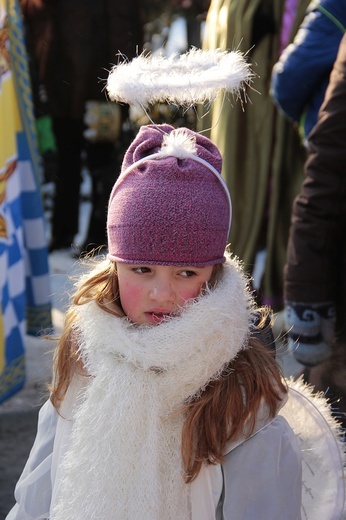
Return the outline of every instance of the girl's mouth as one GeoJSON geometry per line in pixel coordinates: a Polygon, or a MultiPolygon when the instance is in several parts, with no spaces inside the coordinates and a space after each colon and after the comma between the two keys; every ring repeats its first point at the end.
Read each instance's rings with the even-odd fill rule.
{"type": "Polygon", "coordinates": [[[158,324],[164,321],[169,317],[173,314],[172,313],[168,311],[164,311],[154,310],[153,311],[149,311],[145,313],[150,323],[154,324],[158,324]]]}

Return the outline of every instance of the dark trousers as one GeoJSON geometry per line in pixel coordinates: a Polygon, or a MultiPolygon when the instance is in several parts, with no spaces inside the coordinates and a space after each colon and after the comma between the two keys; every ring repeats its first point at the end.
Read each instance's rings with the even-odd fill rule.
{"type": "Polygon", "coordinates": [[[74,236],[78,233],[79,225],[79,205],[82,162],[82,151],[86,150],[86,165],[89,170],[92,180],[92,209],[86,241],[99,245],[106,245],[106,221],[108,200],[113,185],[119,174],[123,151],[118,143],[104,142],[89,143],[84,140],[83,135],[84,127],[82,119],[62,118],[53,117],[53,128],[56,140],[58,152],[58,169],[55,181],[55,193],[52,226],[52,242],[61,243],[72,243],[74,236]]]}
{"type": "Polygon", "coordinates": [[[55,181],[55,192],[52,225],[52,241],[57,243],[72,242],[74,237],[78,233],[79,223],[79,197],[81,181],[81,171],[82,163],[81,154],[83,146],[83,119],[61,118],[52,117],[52,123],[58,152],[57,159],[58,163],[55,181]]]}

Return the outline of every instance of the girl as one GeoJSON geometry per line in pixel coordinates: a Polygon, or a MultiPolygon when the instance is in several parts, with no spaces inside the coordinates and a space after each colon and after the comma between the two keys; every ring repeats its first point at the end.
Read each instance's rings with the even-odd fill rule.
{"type": "MultiPolygon", "coordinates": [[[[17,503],[6,519],[29,520],[48,518],[52,520],[120,519],[143,520],[296,520],[302,517],[302,451],[297,437],[279,410],[286,406],[288,391],[271,349],[261,341],[261,331],[268,312],[256,309],[238,261],[225,251],[231,218],[230,196],[220,174],[222,161],[218,150],[210,140],[187,129],[175,130],[168,125],[143,126],[125,156],[121,173],[110,197],[108,212],[108,256],[80,280],[55,357],[55,373],[50,399],[41,409],[36,442],[15,492],[17,503]]],[[[319,496],[313,496],[324,517],[315,514],[309,518],[338,518],[325,514],[319,496]]],[[[335,513],[335,492],[329,490],[331,503],[335,513]]],[[[295,400],[295,416],[300,407],[295,400]]]]}

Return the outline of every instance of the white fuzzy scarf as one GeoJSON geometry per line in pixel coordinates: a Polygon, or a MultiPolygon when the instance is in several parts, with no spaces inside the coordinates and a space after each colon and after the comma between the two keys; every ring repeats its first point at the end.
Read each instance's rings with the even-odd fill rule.
{"type": "Polygon", "coordinates": [[[216,288],[187,305],[182,314],[154,327],[133,326],[126,318],[120,319],[101,310],[93,302],[82,306],[78,309],[83,340],[80,349],[88,372],[92,375],[83,402],[76,416],[71,446],[64,464],[65,476],[62,486],[60,498],[50,520],[187,520],[191,518],[190,487],[184,483],[180,449],[183,417],[176,413],[187,400],[201,391],[245,345],[250,325],[250,308],[252,304],[246,282],[236,261],[228,258],[222,278],[216,288]]]}

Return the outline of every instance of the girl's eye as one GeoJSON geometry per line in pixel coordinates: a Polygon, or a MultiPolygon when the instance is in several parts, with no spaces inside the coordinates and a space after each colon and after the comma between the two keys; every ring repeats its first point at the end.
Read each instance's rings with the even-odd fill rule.
{"type": "Polygon", "coordinates": [[[147,273],[151,271],[150,268],[146,267],[139,266],[137,267],[133,267],[132,270],[134,272],[142,274],[147,273]]]}
{"type": "Polygon", "coordinates": [[[181,275],[185,277],[192,277],[196,275],[196,273],[194,271],[190,270],[184,270],[180,272],[181,275]]]}

